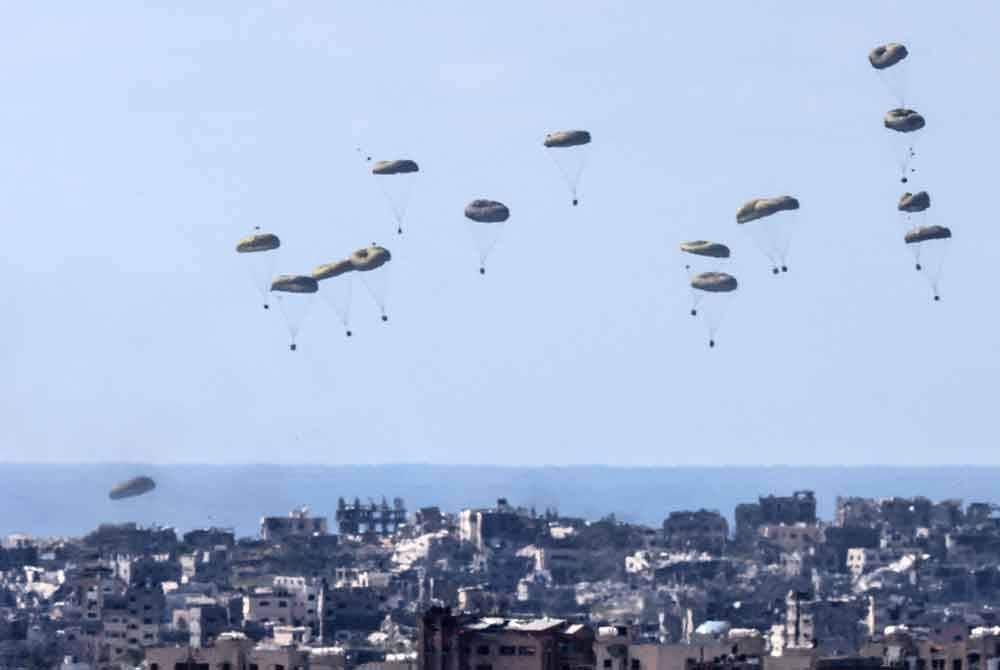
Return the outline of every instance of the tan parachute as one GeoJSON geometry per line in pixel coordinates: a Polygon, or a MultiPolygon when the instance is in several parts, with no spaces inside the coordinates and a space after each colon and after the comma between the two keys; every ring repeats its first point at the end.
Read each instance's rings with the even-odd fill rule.
{"type": "Polygon", "coordinates": [[[719,293],[735,291],[738,287],[738,283],[735,277],[723,272],[707,272],[696,275],[691,281],[692,288],[703,291],[714,293],[719,293]]]}
{"type": "Polygon", "coordinates": [[[901,196],[897,207],[900,212],[914,213],[923,212],[931,206],[929,194],[925,191],[921,191],[914,194],[907,192],[901,196]]]}
{"type": "Polygon", "coordinates": [[[692,315],[700,314],[708,332],[710,348],[715,346],[715,335],[720,325],[731,300],[738,286],[736,278],[729,274],[722,272],[704,272],[696,275],[690,280],[693,302],[692,315]]]}
{"type": "Polygon", "coordinates": [[[548,153],[558,168],[572,195],[572,205],[579,205],[579,183],[588,157],[589,147],[592,139],[589,131],[576,129],[552,132],[545,136],[543,143],[546,148],[552,150],[548,153]]]}
{"type": "Polygon", "coordinates": [[[799,202],[796,198],[789,196],[781,196],[772,198],[761,198],[753,199],[744,204],[737,212],[736,219],[738,224],[742,224],[773,215],[781,211],[795,210],[799,208],[799,202]]]}
{"type": "Polygon", "coordinates": [[[349,261],[353,269],[362,272],[368,272],[379,268],[391,260],[391,255],[388,250],[380,246],[371,246],[359,249],[352,253],[349,261]]]}
{"type": "Polygon", "coordinates": [[[736,214],[736,220],[739,225],[761,220],[744,228],[771,263],[772,273],[787,272],[787,257],[791,238],[798,218],[785,213],[800,209],[800,202],[792,196],[785,195],[776,197],[752,199],[739,208],[736,214]]]}
{"type": "Polygon", "coordinates": [[[321,265],[317,267],[311,272],[311,276],[318,281],[338,277],[355,269],[350,259],[346,259],[321,265]]]}
{"type": "Polygon", "coordinates": [[[414,173],[419,171],[419,167],[415,161],[407,159],[398,159],[396,160],[382,160],[375,162],[371,170],[373,175],[393,175],[414,173]]]}
{"type": "Polygon", "coordinates": [[[949,228],[939,225],[917,226],[906,233],[904,237],[907,247],[912,251],[916,270],[921,272],[932,290],[935,302],[940,300],[939,285],[944,262],[952,234],[949,228]]]}
{"type": "Polygon", "coordinates": [[[109,493],[109,498],[113,500],[118,500],[142,495],[151,491],[156,487],[154,480],[146,476],[139,476],[119,483],[112,488],[109,493]]]}
{"type": "Polygon", "coordinates": [[[465,217],[474,223],[468,227],[476,245],[480,258],[480,274],[485,276],[485,268],[486,260],[497,243],[503,228],[503,223],[510,218],[510,209],[501,202],[487,199],[476,199],[466,205],[464,211],[465,217]]]}
{"type": "Polygon", "coordinates": [[[344,327],[346,336],[350,337],[352,333],[350,322],[351,304],[353,288],[351,275],[355,270],[350,258],[320,265],[312,271],[311,276],[318,281],[323,282],[323,289],[320,293],[323,298],[334,310],[344,327]]]}
{"type": "Polygon", "coordinates": [[[559,131],[547,134],[544,140],[544,146],[550,148],[561,148],[578,146],[591,143],[591,136],[589,132],[585,130],[567,130],[565,131],[559,131]]]}
{"type": "Polygon", "coordinates": [[[403,221],[406,216],[414,185],[414,179],[419,170],[418,164],[414,161],[409,159],[397,159],[393,160],[380,160],[375,162],[370,171],[376,178],[377,183],[390,209],[396,224],[397,234],[403,234],[403,221]]]}
{"type": "Polygon", "coordinates": [[[317,280],[310,276],[302,275],[281,275],[272,280],[271,287],[272,291],[287,293],[315,293],[319,290],[317,280]]]}
{"type": "Polygon", "coordinates": [[[905,234],[904,239],[907,244],[916,244],[928,241],[950,239],[952,234],[949,228],[938,225],[932,225],[928,226],[921,226],[913,229],[905,234]]]}
{"type": "Polygon", "coordinates": [[[696,241],[682,242],[680,246],[681,251],[691,254],[715,258],[728,258],[730,255],[730,248],[723,244],[701,240],[696,241]]]}
{"type": "Polygon", "coordinates": [[[267,251],[276,249],[280,247],[280,241],[277,235],[269,233],[258,233],[242,239],[237,243],[236,250],[239,253],[254,253],[267,251]]]}
{"type": "Polygon", "coordinates": [[[473,221],[480,223],[501,223],[505,221],[509,218],[510,214],[509,208],[500,202],[486,199],[476,199],[469,203],[465,208],[464,212],[466,217],[473,221]]]}
{"type": "Polygon", "coordinates": [[[897,64],[907,57],[908,53],[907,49],[903,44],[895,43],[890,43],[876,47],[870,52],[868,57],[871,65],[877,70],[883,70],[897,64]]]}
{"type": "Polygon", "coordinates": [[[884,117],[884,124],[886,128],[902,133],[909,133],[923,128],[926,124],[924,117],[920,114],[912,109],[900,108],[895,108],[886,113],[884,117]]]}
{"type": "Polygon", "coordinates": [[[388,287],[388,278],[386,265],[392,258],[390,253],[386,248],[376,245],[359,249],[352,253],[349,259],[354,270],[362,274],[358,275],[381,312],[381,319],[384,323],[389,320],[386,311],[386,303],[388,287]]]}
{"type": "Polygon", "coordinates": [[[290,350],[295,351],[297,347],[296,339],[302,323],[311,307],[313,295],[318,292],[319,286],[316,279],[308,275],[293,275],[287,274],[275,277],[271,284],[271,290],[275,295],[278,304],[286,323],[290,337],[290,350]]]}
{"type": "Polygon", "coordinates": [[[261,296],[264,309],[269,309],[268,293],[277,256],[275,253],[263,253],[272,252],[280,248],[280,241],[277,235],[270,233],[262,233],[258,232],[239,240],[236,246],[236,250],[241,259],[241,264],[245,265],[253,285],[261,296]]]}

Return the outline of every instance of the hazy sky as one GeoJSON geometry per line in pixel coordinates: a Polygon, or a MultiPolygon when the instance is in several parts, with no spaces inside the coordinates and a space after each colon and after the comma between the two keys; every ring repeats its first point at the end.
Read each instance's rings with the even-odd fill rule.
{"type": "Polygon", "coordinates": [[[0,213],[5,239],[0,347],[0,459],[368,463],[413,461],[516,464],[1000,463],[992,421],[1000,368],[996,283],[1000,228],[989,199],[996,189],[1000,4],[976,3],[367,2],[1,3],[0,12],[0,213]],[[389,324],[382,324],[367,294],[356,289],[355,337],[346,341],[329,306],[317,300],[293,354],[278,313],[263,311],[233,245],[256,224],[282,236],[279,271],[304,271],[375,240],[392,249],[389,324]],[[931,191],[934,221],[951,226],[955,234],[937,305],[902,243],[894,206],[901,191],[881,115],[894,104],[865,58],[869,48],[894,39],[911,47],[910,104],[927,116],[913,187],[931,191]],[[701,324],[687,315],[689,295],[675,245],[693,237],[729,242],[741,288],[711,351],[701,324]],[[765,260],[733,218],[747,198],[784,193],[798,195],[803,206],[786,276],[771,277],[765,260]],[[414,157],[423,169],[410,206],[408,234],[397,240],[387,207],[354,151],[360,143],[377,158],[414,157]],[[547,131],[576,127],[591,129],[594,139],[577,209],[540,142],[547,131]],[[484,278],[461,212],[468,199],[486,196],[506,202],[513,214],[484,278]]]}

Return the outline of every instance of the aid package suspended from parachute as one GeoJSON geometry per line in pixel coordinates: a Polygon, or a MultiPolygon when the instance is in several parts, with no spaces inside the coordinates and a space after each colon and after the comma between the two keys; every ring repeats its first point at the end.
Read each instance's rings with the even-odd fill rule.
{"type": "Polygon", "coordinates": [[[318,281],[309,275],[280,275],[272,281],[270,289],[276,299],[286,323],[290,337],[290,350],[295,351],[297,347],[296,339],[302,324],[312,304],[314,295],[319,291],[318,281]]]}
{"type": "Polygon", "coordinates": [[[350,312],[353,289],[352,273],[354,272],[354,267],[349,258],[317,266],[312,272],[311,277],[322,283],[321,297],[332,307],[344,326],[346,336],[350,337],[352,333],[350,326],[350,312]]]}
{"type": "Polygon", "coordinates": [[[543,143],[549,152],[560,171],[570,190],[572,197],[572,203],[575,207],[579,202],[578,193],[580,180],[587,158],[591,141],[591,134],[585,130],[566,130],[547,134],[543,143]]]}
{"type": "Polygon", "coordinates": [[[787,272],[787,256],[791,237],[798,218],[795,212],[801,205],[795,197],[785,195],[777,197],[752,199],[739,208],[736,215],[736,220],[739,225],[750,224],[745,226],[756,244],[772,264],[772,273],[787,272]]]}
{"type": "Polygon", "coordinates": [[[715,346],[715,336],[731,300],[738,287],[738,283],[735,277],[727,273],[721,272],[706,272],[695,275],[691,280],[690,285],[693,293],[694,307],[702,317],[708,331],[710,348],[715,346]]]}
{"type": "Polygon", "coordinates": [[[903,184],[908,182],[909,174],[915,171],[910,165],[916,156],[915,147],[917,137],[916,132],[925,127],[926,121],[922,115],[912,109],[900,108],[895,108],[886,113],[883,120],[884,126],[891,131],[891,138],[892,149],[900,170],[900,180],[903,184]]]}
{"type": "Polygon", "coordinates": [[[395,160],[380,160],[375,162],[371,170],[391,210],[397,225],[397,233],[402,235],[402,227],[411,196],[416,176],[419,171],[418,165],[415,161],[407,159],[397,159],[395,160]]]}
{"type": "Polygon", "coordinates": [[[268,309],[269,305],[267,301],[268,292],[276,258],[275,252],[280,246],[280,241],[277,235],[269,233],[256,233],[240,240],[236,246],[236,251],[244,260],[254,287],[262,295],[264,309],[268,309]]]}
{"type": "Polygon", "coordinates": [[[383,247],[375,245],[359,249],[352,253],[349,259],[352,269],[357,272],[381,312],[381,319],[384,322],[389,320],[386,311],[386,302],[388,286],[388,263],[392,258],[390,252],[383,247]]]}
{"type": "Polygon", "coordinates": [[[485,264],[487,258],[496,244],[502,230],[502,225],[510,218],[510,209],[501,202],[485,199],[476,199],[467,204],[464,210],[464,215],[470,222],[470,226],[480,257],[480,274],[485,274],[485,264]]]}
{"type": "MultiPolygon", "coordinates": [[[[708,272],[718,270],[722,260],[730,258],[730,248],[724,244],[702,240],[681,242],[680,249],[684,255],[685,263],[685,268],[689,282],[696,276],[708,272]]],[[[698,316],[697,305],[699,298],[696,292],[692,289],[692,306],[690,310],[691,316],[698,316]]]]}
{"type": "Polygon", "coordinates": [[[940,300],[939,289],[940,278],[952,233],[949,228],[937,225],[915,227],[904,235],[904,241],[911,250],[914,256],[916,270],[921,271],[932,290],[934,301],[940,300]]]}
{"type": "Polygon", "coordinates": [[[907,85],[909,65],[906,60],[909,53],[907,49],[903,44],[895,43],[890,43],[876,47],[868,55],[869,62],[876,71],[885,86],[900,105],[905,104],[907,92],[907,85]]]}

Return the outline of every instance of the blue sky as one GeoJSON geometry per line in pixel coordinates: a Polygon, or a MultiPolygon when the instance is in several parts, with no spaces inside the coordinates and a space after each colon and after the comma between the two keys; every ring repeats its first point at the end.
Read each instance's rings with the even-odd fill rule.
{"type": "Polygon", "coordinates": [[[0,441],[3,460],[320,463],[447,462],[516,464],[999,463],[991,421],[1000,362],[993,276],[1000,234],[987,200],[995,185],[999,7],[996,3],[869,3],[373,2],[55,4],[3,3],[0,37],[0,216],[5,234],[0,355],[0,441]],[[232,247],[254,225],[282,236],[279,271],[303,271],[376,240],[393,251],[387,325],[362,290],[356,290],[354,338],[346,341],[329,306],[316,302],[293,354],[277,313],[264,313],[232,247]],[[901,240],[894,205],[901,191],[881,116],[894,103],[865,59],[869,48],[894,39],[910,45],[909,103],[926,115],[913,187],[931,191],[934,221],[955,231],[938,304],[933,303],[901,240]],[[675,245],[692,237],[727,242],[741,287],[712,351],[694,318],[675,245]],[[785,193],[803,202],[787,275],[773,278],[763,257],[734,222],[734,211],[748,198],[785,193]],[[421,166],[403,238],[396,239],[388,208],[354,152],[360,144],[377,158],[413,157],[421,166]],[[547,131],[576,127],[591,129],[594,139],[576,210],[540,142],[547,131]],[[513,212],[484,279],[461,210],[475,196],[501,199],[513,212]]]}

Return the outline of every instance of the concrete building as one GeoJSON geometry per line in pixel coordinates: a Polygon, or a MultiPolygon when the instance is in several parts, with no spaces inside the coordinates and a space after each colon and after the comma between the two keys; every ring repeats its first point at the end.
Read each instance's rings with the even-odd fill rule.
{"type": "Polygon", "coordinates": [[[543,619],[521,620],[454,615],[446,608],[431,608],[420,618],[418,630],[418,665],[421,670],[595,670],[594,630],[584,624],[572,624],[562,619],[543,619]]]}
{"type": "Polygon", "coordinates": [[[775,525],[816,524],[816,500],[813,490],[795,491],[792,496],[760,496],[758,502],[738,505],[735,510],[736,538],[740,541],[750,541],[756,537],[758,528],[765,525],[775,525]]]}
{"type": "Polygon", "coordinates": [[[291,511],[287,517],[262,517],[260,524],[260,535],[263,540],[270,543],[280,543],[292,539],[307,540],[315,535],[328,535],[328,525],[326,517],[310,517],[308,506],[291,511]]]}
{"type": "Polygon", "coordinates": [[[679,511],[671,512],[663,524],[664,541],[668,549],[686,551],[703,551],[715,554],[721,554],[728,539],[729,529],[727,520],[717,511],[701,510],[695,511],[679,511]]]}
{"type": "Polygon", "coordinates": [[[340,497],[336,514],[336,519],[340,533],[344,535],[374,535],[389,536],[393,535],[406,524],[406,508],[402,498],[394,498],[392,506],[383,498],[380,504],[370,501],[366,504],[361,503],[360,499],[356,498],[353,503],[348,503],[340,497]]]}
{"type": "Polygon", "coordinates": [[[459,534],[462,542],[471,543],[479,552],[489,548],[500,549],[506,546],[529,544],[537,539],[541,532],[542,522],[525,509],[512,507],[506,499],[502,498],[497,501],[496,507],[491,509],[464,509],[459,516],[459,534]]]}

